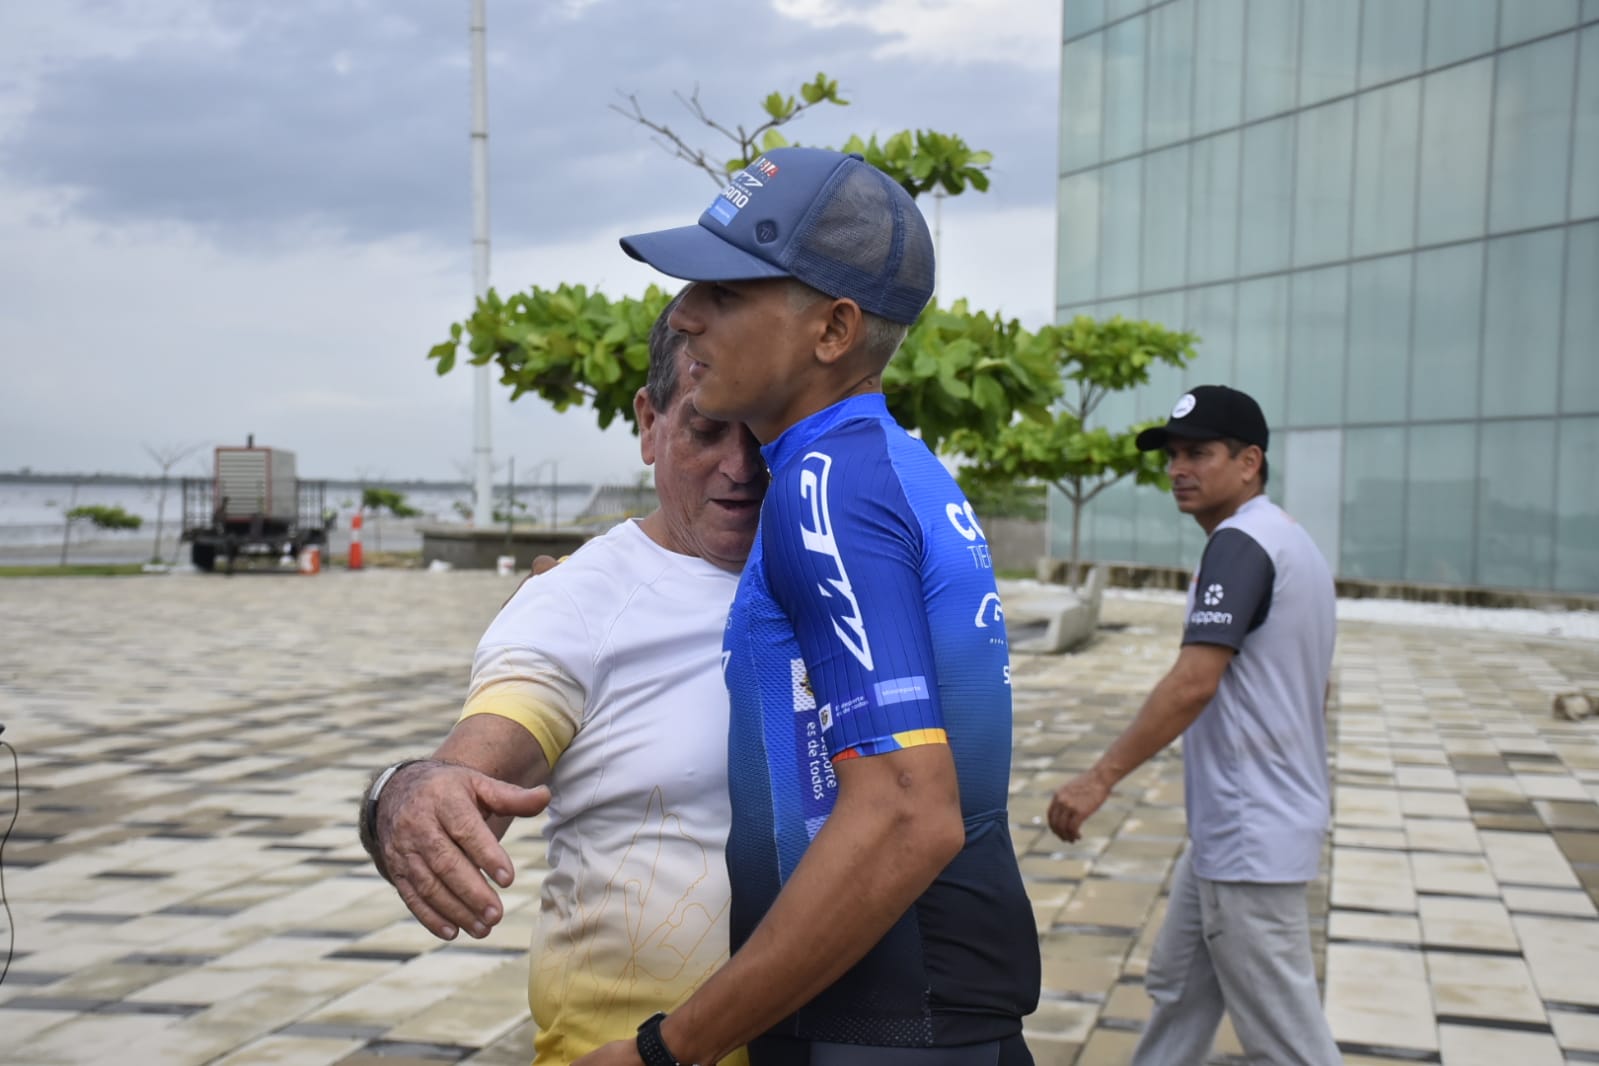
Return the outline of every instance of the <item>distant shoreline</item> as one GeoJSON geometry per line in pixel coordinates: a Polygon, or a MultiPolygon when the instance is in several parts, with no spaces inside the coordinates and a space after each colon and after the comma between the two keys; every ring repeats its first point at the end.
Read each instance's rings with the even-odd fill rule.
{"type": "MultiPolygon", "coordinates": [[[[0,484],[61,484],[135,486],[160,487],[164,481],[168,486],[190,477],[200,476],[190,474],[166,476],[100,473],[84,474],[79,473],[0,471],[0,484]]],[[[473,487],[470,482],[457,480],[400,479],[382,478],[320,478],[308,477],[301,480],[323,482],[330,488],[345,490],[373,487],[406,491],[451,492],[471,493],[473,487]]],[[[594,486],[591,482],[562,481],[553,486],[563,494],[589,492],[594,486]]],[[[548,480],[516,481],[517,490],[536,488],[547,490],[550,486],[548,480]]],[[[495,483],[495,489],[504,489],[508,486],[504,480],[495,483]]]]}

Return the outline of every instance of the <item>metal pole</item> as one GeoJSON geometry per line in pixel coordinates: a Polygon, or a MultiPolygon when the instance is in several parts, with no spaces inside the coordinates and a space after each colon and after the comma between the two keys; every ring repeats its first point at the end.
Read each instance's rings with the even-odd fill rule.
{"type": "MultiPolygon", "coordinates": [[[[488,293],[490,256],[489,225],[485,0],[472,0],[470,36],[472,72],[472,113],[471,146],[473,205],[473,270],[475,295],[480,299],[488,293]]],[[[478,528],[487,528],[492,522],[492,441],[490,427],[490,366],[474,367],[474,435],[475,489],[473,519],[478,528]]]]}

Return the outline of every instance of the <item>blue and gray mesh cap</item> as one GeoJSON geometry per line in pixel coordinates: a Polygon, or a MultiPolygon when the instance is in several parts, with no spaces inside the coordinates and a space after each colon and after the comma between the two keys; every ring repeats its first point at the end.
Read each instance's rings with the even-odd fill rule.
{"type": "Polygon", "coordinates": [[[813,148],[790,147],[770,150],[736,173],[695,225],[623,237],[619,243],[628,254],[670,276],[691,281],[732,281],[791,276],[828,296],[853,300],[865,311],[906,325],[913,322],[931,297],[934,285],[934,251],[928,227],[910,195],[896,182],[857,155],[813,148]]]}

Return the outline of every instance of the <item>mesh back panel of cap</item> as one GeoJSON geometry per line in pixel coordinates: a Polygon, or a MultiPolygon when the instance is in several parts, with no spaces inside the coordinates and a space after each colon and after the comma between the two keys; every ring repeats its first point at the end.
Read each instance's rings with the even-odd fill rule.
{"type": "Polygon", "coordinates": [[[925,305],[932,288],[932,245],[919,218],[909,219],[906,212],[915,212],[913,202],[884,175],[867,164],[842,167],[804,221],[788,252],[788,269],[798,278],[827,295],[852,298],[867,311],[901,322],[911,322],[925,305]]]}

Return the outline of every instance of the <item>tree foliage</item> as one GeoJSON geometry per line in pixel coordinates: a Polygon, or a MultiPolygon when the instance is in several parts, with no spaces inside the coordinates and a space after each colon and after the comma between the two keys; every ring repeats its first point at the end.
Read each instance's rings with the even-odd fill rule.
{"type": "Polygon", "coordinates": [[[127,512],[120,506],[92,505],[81,505],[68,510],[65,516],[68,523],[86,521],[97,528],[107,530],[136,530],[142,526],[142,517],[127,512]]]}
{"type": "MultiPolygon", "coordinates": [[[[454,367],[464,339],[471,364],[495,363],[514,398],[532,392],[562,411],[581,404],[592,407],[602,428],[619,418],[634,423],[632,398],[647,376],[649,328],[671,297],[653,285],[642,299],[623,298],[613,301],[579,286],[563,285],[554,290],[535,289],[503,301],[493,291],[480,301],[471,319],[451,327],[451,339],[431,349],[441,375],[454,367]]],[[[969,310],[964,300],[945,308],[930,305],[912,327],[901,350],[884,373],[884,390],[890,411],[902,425],[917,430],[930,448],[939,449],[960,429],[976,427],[983,432],[996,432],[1019,415],[1044,418],[1061,385],[1047,353],[1017,342],[1029,336],[1017,322],[969,310]]]]}
{"type": "Polygon", "coordinates": [[[1149,422],[1121,428],[1090,426],[1090,419],[1106,395],[1148,382],[1151,369],[1158,364],[1183,367],[1193,358],[1198,337],[1155,324],[1116,317],[1103,321],[1080,315],[1068,323],[1043,328],[1023,341],[1035,359],[1046,360],[1065,383],[1063,394],[1048,418],[1015,420],[993,434],[962,430],[953,436],[949,445],[971,461],[959,474],[964,485],[979,486],[1034,480],[1053,485],[1072,506],[1071,564],[1074,581],[1080,562],[1080,524],[1083,507],[1107,488],[1130,475],[1140,484],[1165,486],[1164,459],[1159,453],[1138,452],[1134,438],[1149,422]]]}
{"type": "Polygon", "coordinates": [[[361,509],[377,514],[385,510],[396,518],[417,517],[421,512],[409,505],[405,494],[394,490],[375,487],[365,487],[362,491],[361,509]]]}
{"type": "MultiPolygon", "coordinates": [[[[733,156],[724,159],[692,143],[671,126],[647,116],[635,93],[624,96],[628,106],[612,104],[612,109],[653,132],[664,149],[702,171],[720,188],[732,173],[746,166],[766,150],[800,144],[789,139],[781,130],[810,109],[824,103],[843,107],[850,103],[841,96],[837,80],[819,71],[813,80],[798,87],[798,98],[775,91],[763,98],[760,106],[765,118],[753,126],[724,124],[710,116],[700,102],[698,87],[688,96],[674,94],[695,120],[730,143],[733,156]]],[[[985,192],[990,184],[986,172],[992,160],[992,153],[973,149],[959,136],[927,130],[902,130],[879,141],[876,133],[865,139],[852,135],[838,150],[857,153],[901,184],[913,197],[939,187],[950,196],[963,192],[969,186],[985,192]]]]}

